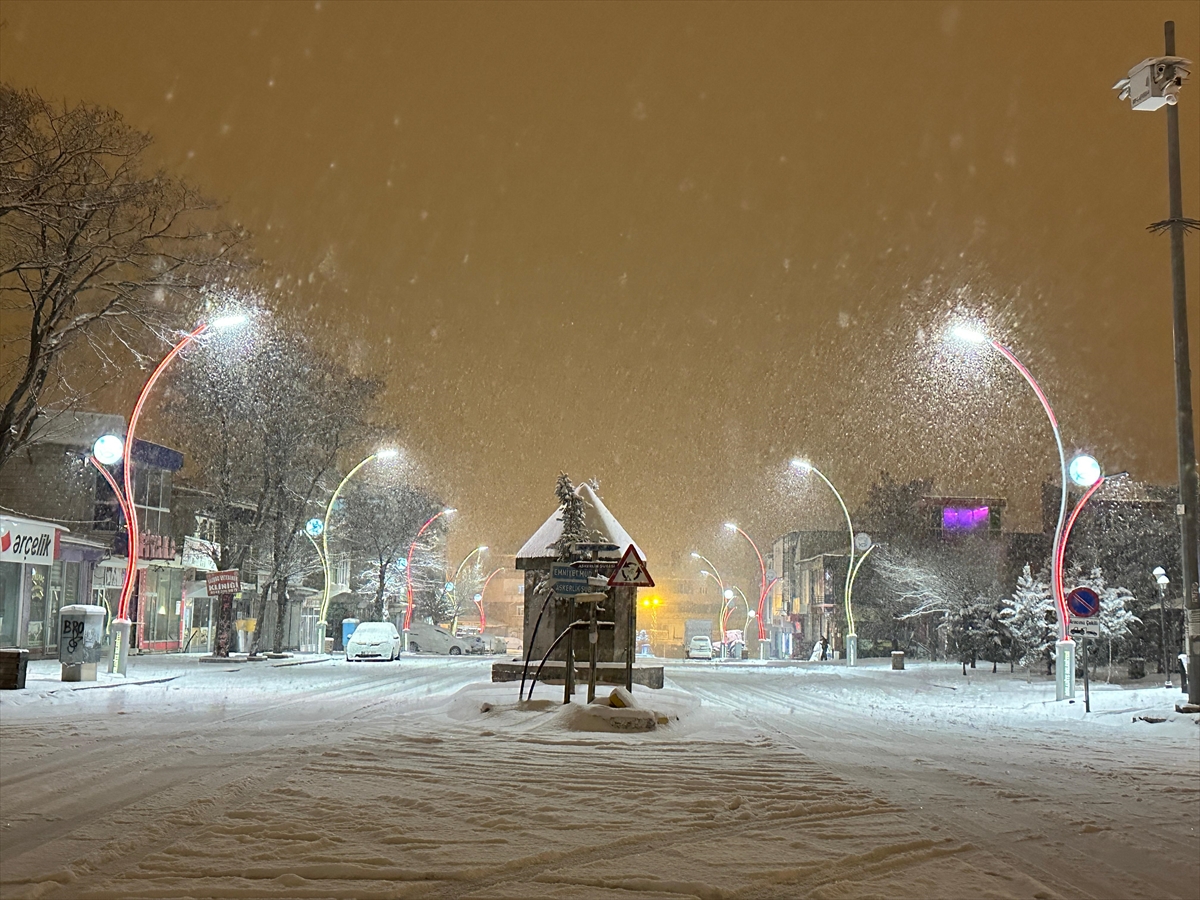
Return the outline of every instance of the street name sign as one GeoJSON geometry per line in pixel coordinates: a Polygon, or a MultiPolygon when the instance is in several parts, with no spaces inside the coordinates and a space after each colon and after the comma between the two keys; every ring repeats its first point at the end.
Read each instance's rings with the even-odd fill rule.
{"type": "Polygon", "coordinates": [[[612,574],[608,580],[608,585],[613,586],[642,587],[654,587],[655,583],[649,573],[645,563],[638,554],[633,544],[630,544],[621,558],[612,574]]]}
{"type": "Polygon", "coordinates": [[[551,590],[559,596],[572,596],[591,592],[594,588],[589,583],[589,572],[564,564],[552,564],[551,571],[551,590]]]}

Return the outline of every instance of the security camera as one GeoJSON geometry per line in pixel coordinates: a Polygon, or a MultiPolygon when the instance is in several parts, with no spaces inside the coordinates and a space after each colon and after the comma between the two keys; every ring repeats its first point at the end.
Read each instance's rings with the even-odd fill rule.
{"type": "Polygon", "coordinates": [[[1183,83],[1189,76],[1192,63],[1185,58],[1171,57],[1147,58],[1129,71],[1128,77],[1120,80],[1113,86],[1121,100],[1128,98],[1134,110],[1153,111],[1165,105],[1177,105],[1178,93],[1183,83]]]}

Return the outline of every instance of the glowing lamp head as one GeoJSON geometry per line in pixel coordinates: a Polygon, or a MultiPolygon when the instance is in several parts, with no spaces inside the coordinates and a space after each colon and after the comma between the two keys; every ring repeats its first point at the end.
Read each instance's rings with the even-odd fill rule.
{"type": "Polygon", "coordinates": [[[734,592],[730,589],[726,589],[723,595],[726,600],[732,601],[734,598],[734,592]]]}
{"type": "Polygon", "coordinates": [[[806,474],[812,470],[812,465],[808,461],[798,458],[791,460],[791,466],[801,473],[806,474]]]}
{"type": "Polygon", "coordinates": [[[451,515],[457,512],[457,508],[445,508],[442,513],[446,515],[451,515]]]}
{"type": "Polygon", "coordinates": [[[376,458],[380,460],[396,460],[399,456],[399,450],[392,448],[386,448],[379,451],[375,454],[376,458]]]}
{"type": "Polygon", "coordinates": [[[445,590],[448,592],[454,591],[455,587],[454,582],[450,581],[447,581],[444,586],[445,590]]]}
{"type": "Polygon", "coordinates": [[[480,545],[482,546],[478,547],[478,552],[482,553],[487,551],[489,549],[487,545],[480,545]]]}
{"type": "Polygon", "coordinates": [[[321,519],[314,517],[307,521],[305,525],[305,532],[312,538],[318,537],[324,532],[324,525],[321,519]]]}
{"type": "Polygon", "coordinates": [[[475,603],[480,603],[484,596],[480,593],[476,593],[473,599],[475,603]]]}
{"type": "Polygon", "coordinates": [[[1087,454],[1082,454],[1072,459],[1068,467],[1068,473],[1072,481],[1077,485],[1083,487],[1090,487],[1103,477],[1102,469],[1097,460],[1087,454]]]}
{"type": "Polygon", "coordinates": [[[216,318],[209,323],[209,327],[216,330],[225,330],[238,327],[244,324],[248,321],[248,317],[244,314],[231,314],[216,318]]]}
{"type": "Polygon", "coordinates": [[[691,557],[695,559],[699,559],[700,558],[700,554],[696,552],[691,552],[691,557]]]}
{"type": "Polygon", "coordinates": [[[111,465],[121,460],[124,450],[124,441],[119,435],[107,434],[98,438],[93,445],[92,452],[96,460],[105,465],[111,465]]]}
{"type": "Polygon", "coordinates": [[[725,528],[731,531],[736,531],[739,527],[734,523],[728,522],[724,524],[725,528]]]}
{"type": "Polygon", "coordinates": [[[956,339],[967,343],[976,344],[986,343],[988,340],[987,336],[980,330],[971,326],[963,324],[955,325],[951,330],[951,335],[956,339]]]}

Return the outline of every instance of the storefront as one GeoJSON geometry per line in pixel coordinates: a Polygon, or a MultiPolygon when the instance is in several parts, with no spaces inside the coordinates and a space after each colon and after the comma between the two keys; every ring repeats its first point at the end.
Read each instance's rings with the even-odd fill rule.
{"type": "Polygon", "coordinates": [[[179,565],[166,562],[155,562],[140,570],[137,597],[137,646],[144,651],[162,652],[179,650],[182,645],[182,624],[183,590],[182,571],[179,565]]]}
{"type": "Polygon", "coordinates": [[[0,647],[26,647],[34,658],[52,655],[57,652],[57,629],[58,611],[62,606],[80,602],[90,594],[93,568],[104,552],[103,546],[82,538],[72,537],[66,528],[55,523],[12,516],[0,517],[0,647]]]}

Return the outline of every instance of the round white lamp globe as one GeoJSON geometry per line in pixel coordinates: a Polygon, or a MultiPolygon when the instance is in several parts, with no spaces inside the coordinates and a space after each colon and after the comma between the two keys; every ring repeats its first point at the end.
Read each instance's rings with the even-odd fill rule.
{"type": "Polygon", "coordinates": [[[1070,463],[1068,469],[1069,476],[1076,484],[1082,487],[1090,487],[1102,478],[1102,470],[1099,462],[1089,455],[1078,455],[1070,463]]]}
{"type": "Polygon", "coordinates": [[[124,448],[124,441],[120,436],[107,434],[98,438],[94,443],[92,452],[97,461],[105,465],[113,465],[122,459],[124,448]]]}

